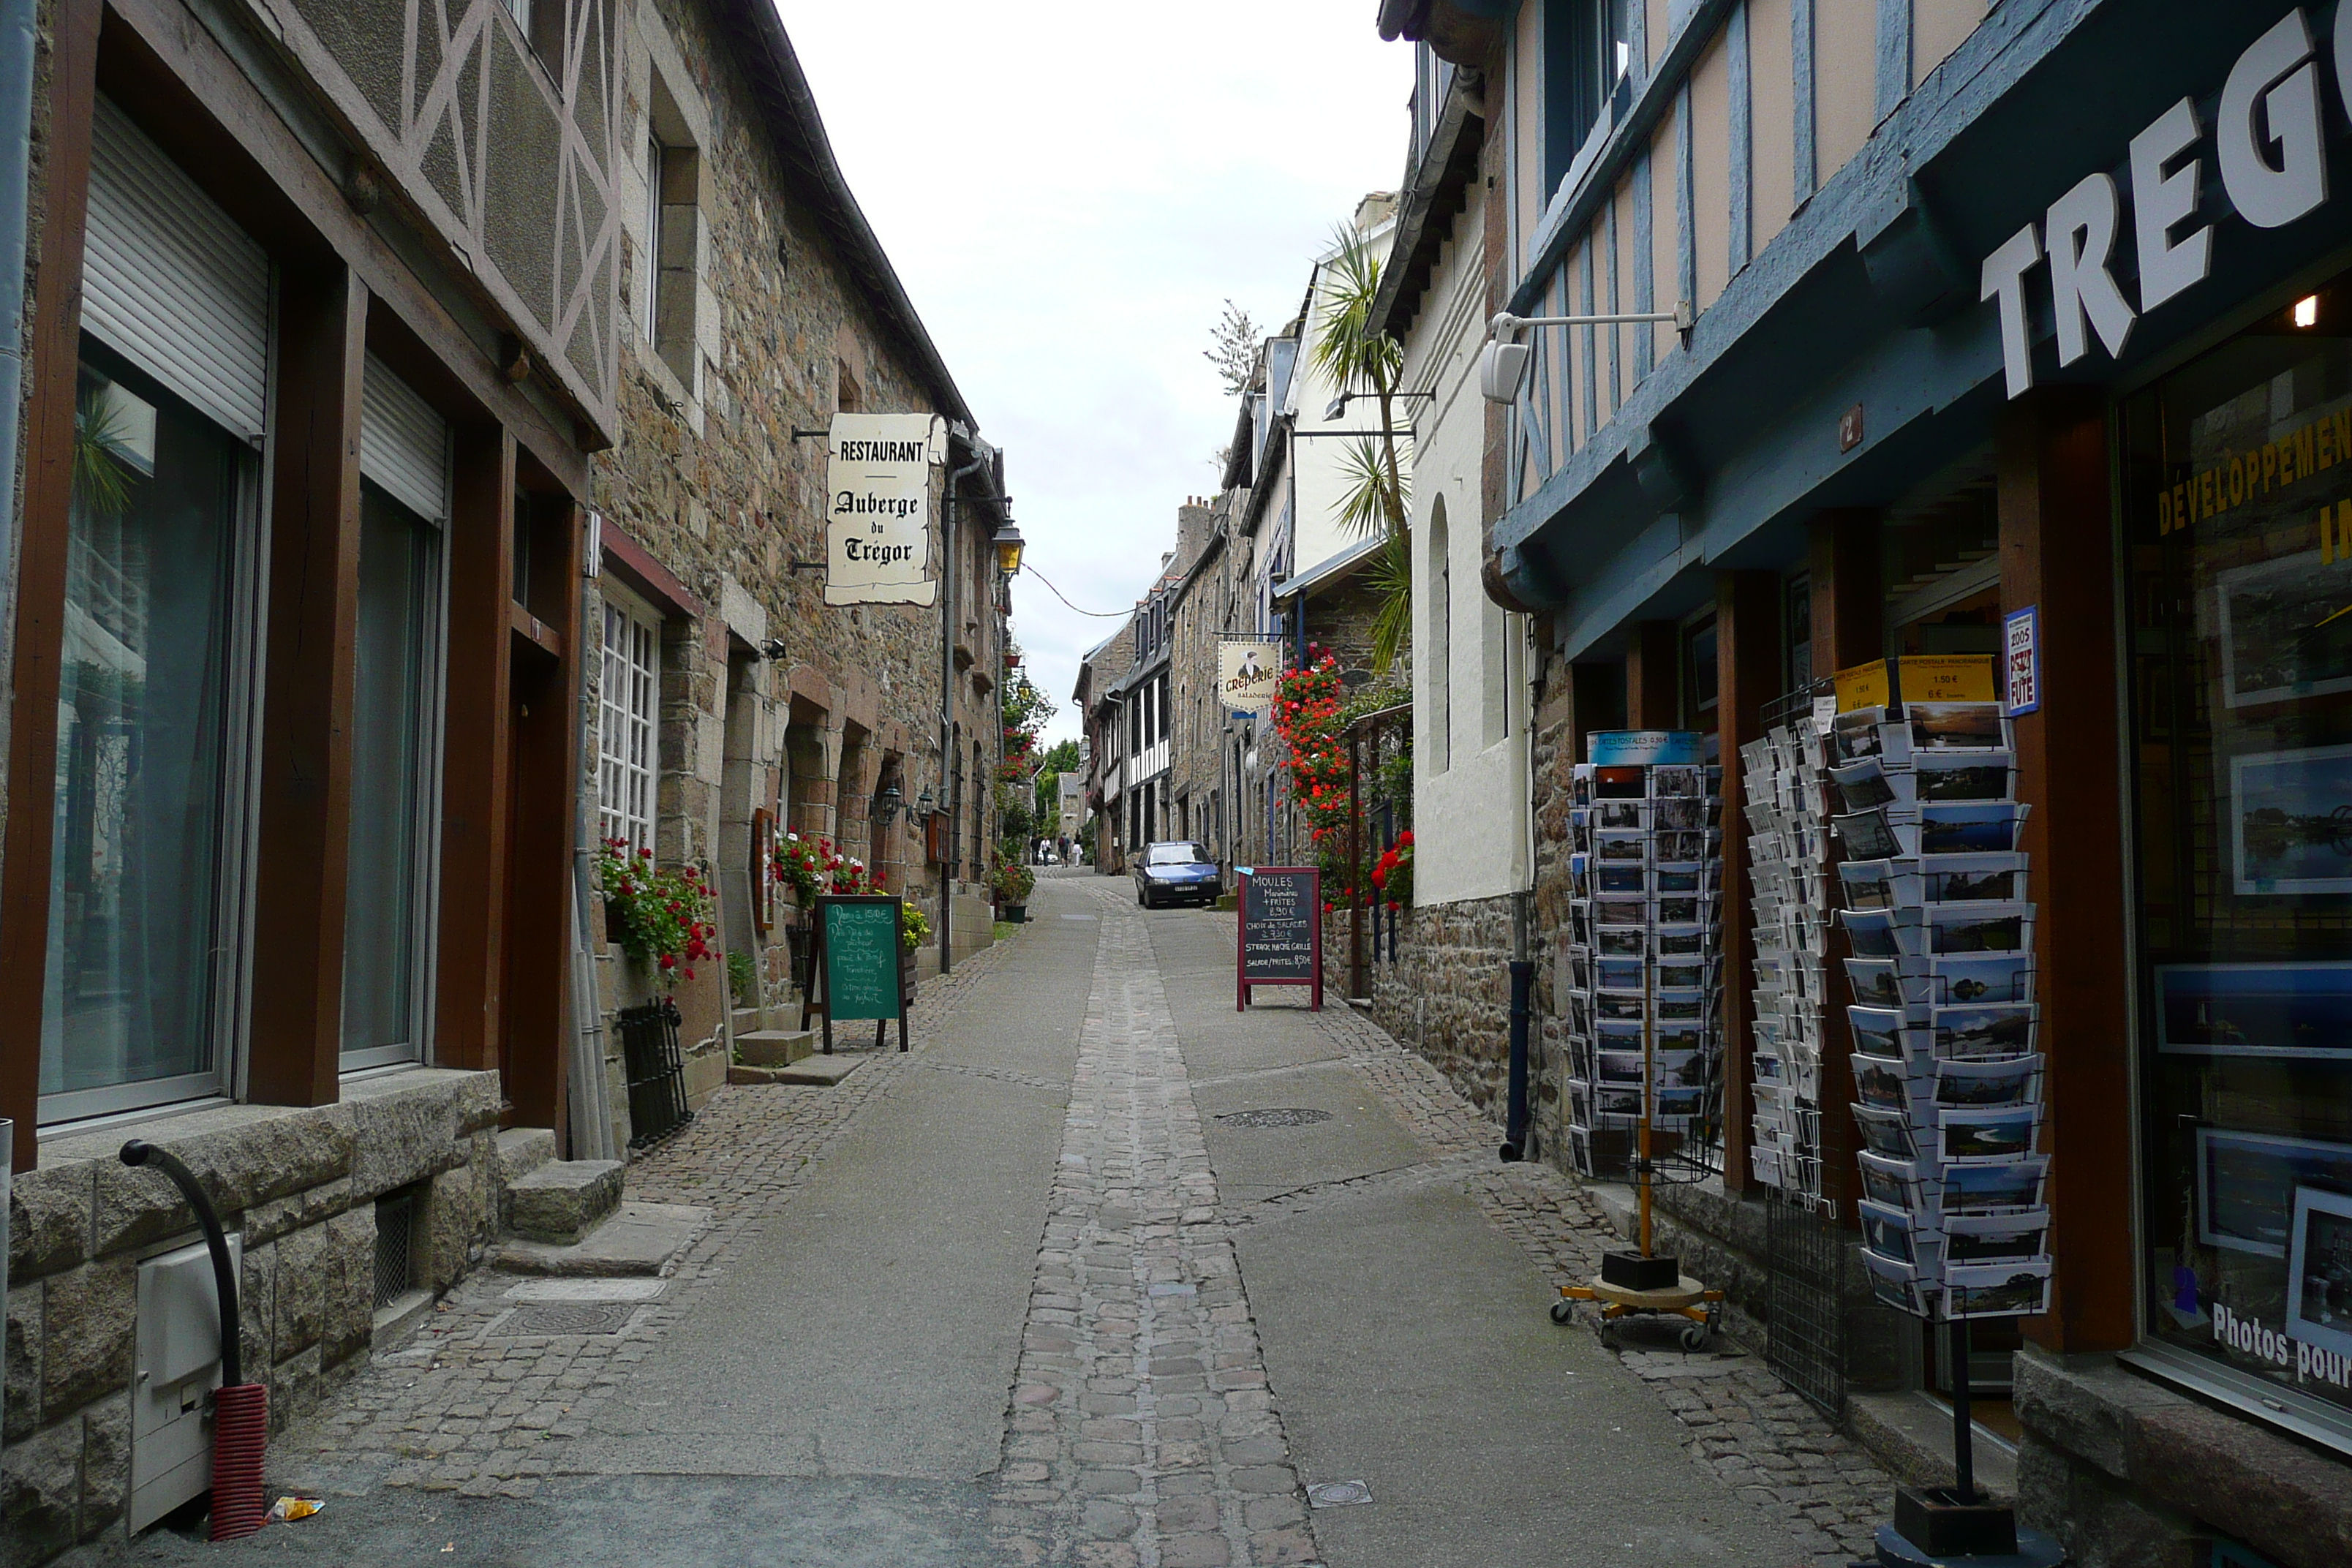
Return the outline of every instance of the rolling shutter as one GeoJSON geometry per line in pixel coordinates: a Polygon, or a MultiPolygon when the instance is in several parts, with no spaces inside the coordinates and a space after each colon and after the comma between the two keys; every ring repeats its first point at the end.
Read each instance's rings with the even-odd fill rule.
{"type": "Polygon", "coordinates": [[[446,522],[448,511],[446,461],[448,443],[447,426],[441,416],[372,353],[365,360],[362,390],[361,472],[420,517],[437,525],[446,522]]]}
{"type": "Polygon", "coordinates": [[[83,327],[231,431],[257,443],[264,434],[267,408],[269,273],[268,254],[106,97],[95,103],[84,266],[83,327]]]}

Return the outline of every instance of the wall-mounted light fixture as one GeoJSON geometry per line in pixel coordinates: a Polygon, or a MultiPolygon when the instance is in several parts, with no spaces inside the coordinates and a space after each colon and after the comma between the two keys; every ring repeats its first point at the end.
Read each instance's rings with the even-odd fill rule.
{"type": "Polygon", "coordinates": [[[926,787],[919,795],[917,803],[917,811],[921,817],[928,818],[933,814],[935,803],[933,795],[929,789],[926,787]]]}
{"type": "Polygon", "coordinates": [[[886,829],[897,817],[904,804],[903,795],[898,783],[894,780],[885,786],[876,800],[874,810],[877,817],[886,829]]]}
{"type": "Polygon", "coordinates": [[[1024,542],[1015,522],[1008,519],[993,536],[1000,572],[1008,576],[1017,574],[1020,568],[1024,542]]]}
{"type": "Polygon", "coordinates": [[[1688,301],[1682,301],[1671,311],[1533,317],[1521,317],[1499,311],[1490,319],[1490,339],[1480,357],[1481,396],[1491,402],[1508,405],[1516,400],[1525,380],[1532,350],[1517,339],[1527,328],[1552,326],[1596,326],[1673,323],[1686,344],[1696,316],[1688,301]]]}
{"type": "Polygon", "coordinates": [[[764,658],[772,662],[780,661],[788,657],[788,650],[782,641],[772,637],[762,640],[760,646],[760,652],[764,658]]]}

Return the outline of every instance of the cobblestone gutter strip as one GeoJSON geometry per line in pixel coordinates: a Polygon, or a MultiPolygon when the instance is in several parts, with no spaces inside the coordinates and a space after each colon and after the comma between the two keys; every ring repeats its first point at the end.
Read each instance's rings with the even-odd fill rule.
{"type": "Polygon", "coordinates": [[[680,1259],[657,1299],[635,1310],[619,1334],[488,1335],[516,1303],[505,1298],[516,1277],[487,1271],[470,1277],[450,1293],[408,1349],[377,1358],[316,1415],[280,1440],[276,1464],[295,1472],[341,1470],[346,1489],[374,1484],[512,1497],[535,1496],[546,1476],[562,1471],[564,1441],[585,1432],[594,1404],[608,1395],[803,1183],[811,1163],[858,1115],[917,1065],[971,988],[986,975],[998,950],[991,948],[921,988],[909,1019],[910,1054],[879,1054],[835,1087],[723,1086],[686,1130],[630,1167],[625,1183],[629,1200],[710,1207],[713,1223],[680,1259]]]}
{"type": "MultiPolygon", "coordinates": [[[[1865,1452],[1751,1355],[1731,1358],[1627,1351],[1622,1361],[1654,1390],[1685,1429],[1685,1447],[1696,1462],[1788,1527],[1809,1568],[1843,1568],[1874,1555],[1871,1534],[1889,1512],[1895,1483],[1865,1452]]],[[[1602,1208],[1576,1181],[1540,1163],[1501,1163],[1496,1154],[1500,1131],[1454,1089],[1433,1064],[1401,1046],[1362,1013],[1334,999],[1318,1016],[1319,1026],[1397,1113],[1431,1156],[1432,1164],[1366,1180],[1456,1179],[1493,1225],[1519,1246],[1552,1285],[1581,1283],[1598,1273],[1601,1253],[1621,1242],[1602,1208]]],[[[1340,1194],[1318,1187],[1268,1200],[1234,1217],[1241,1224],[1273,1217],[1282,1205],[1314,1206],[1340,1194]]]]}
{"type": "Polygon", "coordinates": [[[992,1514],[992,1531],[1009,1562],[1102,1568],[1224,1568],[1311,1563],[1318,1556],[1225,1225],[1173,1025],[1143,926],[1098,892],[1105,909],[1091,995],[1013,1396],[1012,1417],[992,1514]]]}

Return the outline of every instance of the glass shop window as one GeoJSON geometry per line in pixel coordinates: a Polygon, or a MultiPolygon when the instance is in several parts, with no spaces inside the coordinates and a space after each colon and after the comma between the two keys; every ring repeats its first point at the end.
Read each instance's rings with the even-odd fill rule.
{"type": "Polygon", "coordinates": [[[2137,397],[2124,408],[2123,542],[2128,574],[2132,773],[2136,786],[2147,1320],[2150,1357],[2337,1446],[2352,1443],[2352,291],[2327,291],[2266,321],[2137,397]]]}
{"type": "Polygon", "coordinates": [[[230,857],[242,777],[236,759],[251,655],[241,595],[251,550],[255,466],[250,447],[92,340],[85,339],[79,379],[58,711],[49,920],[39,1085],[49,1119],[96,1114],[220,1090],[231,985],[230,857]]]}

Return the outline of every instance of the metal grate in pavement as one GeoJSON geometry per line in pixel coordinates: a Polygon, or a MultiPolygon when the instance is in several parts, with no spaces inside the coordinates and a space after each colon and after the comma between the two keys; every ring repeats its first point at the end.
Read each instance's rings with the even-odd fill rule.
{"type": "Polygon", "coordinates": [[[625,1301],[600,1302],[551,1302],[529,1304],[517,1308],[496,1327],[490,1338],[551,1335],[615,1334],[626,1326],[636,1304],[625,1301]]]}
{"type": "Polygon", "coordinates": [[[1273,1108],[1224,1113],[1214,1118],[1220,1124],[1245,1128],[1270,1128],[1306,1125],[1330,1120],[1331,1112],[1319,1110],[1297,1108],[1273,1108]]]}
{"type": "Polygon", "coordinates": [[[1368,1484],[1360,1479],[1314,1484],[1307,1489],[1310,1505],[1318,1508],[1371,1503],[1372,1498],[1368,1484]]]}

